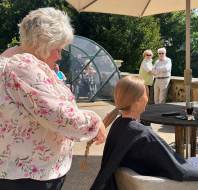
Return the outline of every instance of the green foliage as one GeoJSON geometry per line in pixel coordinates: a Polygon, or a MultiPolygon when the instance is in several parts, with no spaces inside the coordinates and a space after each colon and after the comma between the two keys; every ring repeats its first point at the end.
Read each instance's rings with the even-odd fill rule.
{"type": "MultiPolygon", "coordinates": [[[[125,62],[120,70],[131,72],[137,72],[142,59],[142,54],[145,49],[152,49],[155,55],[156,60],[156,50],[160,47],[165,46],[167,49],[167,53],[173,62],[173,75],[183,75],[183,71],[185,63],[185,12],[180,12],[172,13],[157,15],[159,16],[138,18],[106,14],[88,13],[78,13],[68,5],[65,0],[1,0],[0,3],[0,53],[7,48],[18,44],[19,38],[17,25],[28,12],[37,8],[51,6],[67,12],[71,18],[73,27],[75,28],[75,34],[84,36],[95,41],[105,48],[110,53],[114,59],[121,59],[125,62]]],[[[198,26],[198,14],[192,11],[191,26],[191,49],[193,62],[198,61],[198,34],[197,30],[198,26]]]]}
{"type": "Polygon", "coordinates": [[[192,48],[191,46],[192,53],[198,55],[198,30],[197,32],[198,26],[198,12],[193,14],[192,13],[191,22],[191,32],[192,30],[191,35],[191,40],[192,38],[191,44],[192,48]]]}
{"type": "Polygon", "coordinates": [[[18,31],[18,27],[17,25],[28,12],[37,8],[49,6],[56,7],[62,10],[67,10],[65,0],[58,0],[60,1],[54,0],[5,0],[1,0],[0,3],[0,24],[1,22],[0,29],[0,53],[8,47],[8,43],[10,45],[14,45],[15,43],[14,41],[18,42],[19,38],[18,31]]]}
{"type": "Polygon", "coordinates": [[[8,48],[18,45],[19,45],[19,41],[15,36],[14,39],[13,37],[11,41],[7,46],[8,48]]]}
{"type": "MultiPolygon", "coordinates": [[[[160,26],[160,32],[165,45],[167,49],[167,53],[168,55],[172,60],[173,64],[172,71],[172,75],[181,76],[183,76],[183,72],[185,67],[185,46],[186,42],[185,35],[185,29],[186,25],[185,20],[185,12],[181,11],[180,12],[164,14],[157,16],[159,20],[160,26]]],[[[193,59],[194,59],[198,60],[198,58],[196,58],[198,54],[198,36],[197,32],[198,24],[198,15],[193,12],[191,14],[191,56],[195,55],[193,59]]],[[[193,72],[194,77],[198,77],[197,73],[193,72]]]]}
{"type": "Polygon", "coordinates": [[[162,38],[162,39],[167,50],[167,56],[171,58],[173,63],[172,71],[172,75],[183,75],[184,64],[185,56],[185,43],[184,45],[185,39],[185,14],[182,12],[175,12],[177,13],[173,13],[163,14],[159,16],[158,16],[160,24],[160,30],[162,38]]]}
{"type": "Polygon", "coordinates": [[[113,15],[101,14],[81,13],[75,17],[74,25],[76,26],[76,33],[80,35],[85,36],[95,41],[101,45],[112,55],[114,59],[121,59],[125,62],[121,69],[125,71],[133,72],[137,72],[142,59],[142,52],[146,49],[152,49],[155,51],[157,47],[161,46],[161,43],[159,29],[159,25],[157,21],[153,17],[137,18],[130,17],[124,16],[117,16],[113,15]]]}

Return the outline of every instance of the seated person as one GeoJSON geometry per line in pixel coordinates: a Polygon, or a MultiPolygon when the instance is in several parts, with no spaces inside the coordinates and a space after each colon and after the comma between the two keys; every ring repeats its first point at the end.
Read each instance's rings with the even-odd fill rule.
{"type": "MultiPolygon", "coordinates": [[[[114,173],[118,167],[128,167],[141,175],[165,177],[173,180],[182,181],[194,181],[198,180],[198,167],[196,168],[190,161],[186,161],[171,149],[168,144],[155,133],[150,127],[142,125],[139,121],[140,115],[145,109],[148,100],[144,83],[142,79],[138,77],[127,76],[119,80],[114,91],[114,97],[116,109],[120,111],[121,115],[113,122],[106,141],[100,170],[90,190],[117,190],[114,177],[114,173]]],[[[107,117],[112,118],[108,113],[107,117]]]]}

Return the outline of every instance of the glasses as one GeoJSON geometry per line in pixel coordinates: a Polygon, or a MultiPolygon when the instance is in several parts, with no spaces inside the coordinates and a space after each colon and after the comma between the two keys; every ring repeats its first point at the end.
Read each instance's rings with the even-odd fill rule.
{"type": "Polygon", "coordinates": [[[165,53],[158,53],[159,55],[163,55],[165,53]]]}
{"type": "Polygon", "coordinates": [[[146,56],[153,56],[150,54],[146,54],[146,56]]]}

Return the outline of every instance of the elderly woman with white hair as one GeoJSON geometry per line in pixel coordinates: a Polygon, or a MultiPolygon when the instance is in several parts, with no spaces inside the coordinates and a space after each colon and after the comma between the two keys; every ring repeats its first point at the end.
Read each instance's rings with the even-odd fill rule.
{"type": "Polygon", "coordinates": [[[73,95],[70,90],[59,81],[52,70],[57,60],[61,59],[61,50],[73,40],[73,30],[70,24],[68,16],[59,10],[52,8],[40,8],[29,13],[22,21],[19,25],[20,39],[20,45],[7,50],[1,54],[0,65],[0,158],[0,190],[60,190],[64,181],[65,176],[70,168],[72,160],[72,147],[74,141],[89,140],[94,138],[97,144],[104,142],[105,138],[105,128],[99,116],[95,113],[91,111],[78,109],[73,95]]]}
{"type": "Polygon", "coordinates": [[[155,104],[164,103],[166,102],[166,99],[168,90],[168,86],[170,81],[172,65],[171,59],[166,56],[166,49],[164,48],[159,48],[158,50],[158,54],[159,58],[156,61],[152,70],[152,74],[153,73],[155,77],[154,90],[154,100],[155,104]]]}

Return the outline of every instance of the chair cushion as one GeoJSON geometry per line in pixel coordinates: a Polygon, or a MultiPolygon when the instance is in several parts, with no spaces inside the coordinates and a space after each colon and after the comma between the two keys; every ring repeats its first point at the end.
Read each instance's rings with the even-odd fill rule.
{"type": "Polygon", "coordinates": [[[188,159],[187,158],[187,162],[194,168],[197,168],[198,170],[198,157],[192,157],[188,159]]]}
{"type": "Polygon", "coordinates": [[[198,181],[188,181],[182,182],[171,180],[166,178],[149,176],[143,176],[138,174],[134,171],[130,169],[126,168],[120,168],[116,171],[115,175],[116,181],[118,188],[118,190],[197,190],[198,188],[198,181]]]}

